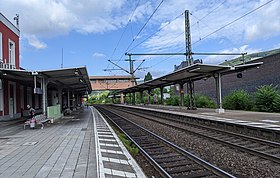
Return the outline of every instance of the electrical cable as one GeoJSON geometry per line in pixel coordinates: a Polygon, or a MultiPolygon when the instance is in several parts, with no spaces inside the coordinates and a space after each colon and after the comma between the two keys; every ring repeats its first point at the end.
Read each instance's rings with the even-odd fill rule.
{"type": "MultiPolygon", "coordinates": [[[[118,47],[120,43],[120,42],[122,39],[126,31],[129,24],[130,22],[131,24],[131,19],[133,16],[135,12],[139,5],[140,1],[141,0],[138,0],[138,1],[132,13],[131,14],[127,23],[124,30],[123,31],[120,38],[117,43],[116,47],[115,47],[113,52],[110,58],[111,59],[112,59],[114,54],[115,54],[116,50],[118,47]]],[[[110,63],[109,62],[106,69],[108,69],[110,63]]]]}
{"type": "Polygon", "coordinates": [[[145,23],[137,34],[133,39],[125,51],[127,52],[135,40],[136,39],[137,39],[140,34],[145,27],[148,23],[155,13],[157,11],[164,1],[165,0],[161,0],[161,1],[154,11],[145,23]]]}
{"type": "MultiPolygon", "coordinates": [[[[162,4],[164,1],[165,0],[161,0],[161,1],[154,11],[153,12],[145,23],[137,34],[133,39],[126,49],[125,52],[128,51],[128,50],[131,46],[135,40],[135,38],[136,40],[142,31],[146,26],[150,20],[162,4]]],[[[119,59],[117,63],[118,65],[118,62],[122,59],[125,54],[124,52],[121,57],[119,59]]]]}
{"type": "Polygon", "coordinates": [[[271,0],[254,9],[245,14],[238,18],[225,25],[210,33],[199,40],[191,44],[193,45],[201,41],[214,34],[226,27],[227,27],[239,20],[254,12],[259,9],[267,5],[273,1],[274,0],[271,0]]]}
{"type": "Polygon", "coordinates": [[[149,39],[154,35],[169,25],[174,21],[176,20],[184,14],[185,13],[182,13],[176,17],[163,26],[155,32],[150,35],[142,41],[136,45],[134,46],[130,49],[127,51],[129,52],[137,47],[149,39]]]}

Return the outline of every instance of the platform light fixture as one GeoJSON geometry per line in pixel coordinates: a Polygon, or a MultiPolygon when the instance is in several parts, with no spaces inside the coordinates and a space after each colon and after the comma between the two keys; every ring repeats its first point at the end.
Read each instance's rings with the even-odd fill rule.
{"type": "Polygon", "coordinates": [[[77,68],[74,73],[77,77],[78,76],[80,75],[80,72],[77,68]]]}

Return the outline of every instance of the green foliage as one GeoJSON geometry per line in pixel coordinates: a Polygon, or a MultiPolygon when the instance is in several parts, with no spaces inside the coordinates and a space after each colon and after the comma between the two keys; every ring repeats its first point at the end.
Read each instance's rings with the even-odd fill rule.
{"type": "Polygon", "coordinates": [[[144,82],[145,82],[153,79],[151,73],[149,72],[145,75],[144,82]]]}
{"type": "Polygon", "coordinates": [[[280,94],[278,93],[273,102],[273,107],[275,112],[280,112],[280,94]]]}
{"type": "Polygon", "coordinates": [[[98,93],[97,93],[90,95],[89,94],[88,103],[91,104],[103,104],[112,103],[112,99],[110,98],[108,98],[109,92],[110,91],[103,91],[98,93]]]}
{"type": "Polygon", "coordinates": [[[258,88],[255,94],[256,104],[255,102],[257,111],[272,112],[276,110],[274,109],[280,106],[276,104],[280,101],[279,100],[278,97],[279,93],[276,86],[275,87],[271,85],[265,85],[258,88]]]}
{"type": "Polygon", "coordinates": [[[179,96],[170,96],[170,98],[169,98],[165,101],[167,105],[175,106],[179,106],[179,96]]]}
{"type": "Polygon", "coordinates": [[[216,104],[212,101],[210,97],[203,95],[195,95],[195,101],[196,107],[201,108],[216,108],[216,104]]]}
{"type": "MultiPolygon", "coordinates": [[[[250,54],[244,56],[245,61],[249,61],[254,60],[256,59],[265,57],[271,55],[276,54],[280,52],[280,51],[279,47],[278,49],[271,50],[269,51],[261,52],[250,54]]],[[[235,58],[222,63],[221,65],[228,65],[232,66],[240,64],[244,63],[243,62],[243,57],[241,56],[242,57],[235,58]]]]}
{"type": "Polygon", "coordinates": [[[116,130],[117,135],[120,139],[124,145],[130,153],[131,155],[135,157],[139,152],[139,150],[131,141],[127,139],[126,135],[121,133],[117,131],[116,130]]]}
{"type": "Polygon", "coordinates": [[[249,93],[243,90],[238,90],[231,92],[231,93],[223,98],[223,106],[225,109],[240,110],[251,110],[252,106],[251,98],[249,93]]]}
{"type": "Polygon", "coordinates": [[[184,106],[189,107],[189,96],[190,95],[186,94],[184,96],[184,106]]]}

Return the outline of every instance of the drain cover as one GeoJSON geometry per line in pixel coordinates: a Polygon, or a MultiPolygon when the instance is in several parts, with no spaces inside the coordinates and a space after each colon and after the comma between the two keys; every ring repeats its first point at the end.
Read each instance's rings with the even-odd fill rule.
{"type": "Polygon", "coordinates": [[[81,131],[86,131],[88,129],[86,128],[82,128],[81,131]]]}
{"type": "Polygon", "coordinates": [[[27,142],[22,145],[24,146],[31,146],[37,144],[39,142],[27,142]]]}

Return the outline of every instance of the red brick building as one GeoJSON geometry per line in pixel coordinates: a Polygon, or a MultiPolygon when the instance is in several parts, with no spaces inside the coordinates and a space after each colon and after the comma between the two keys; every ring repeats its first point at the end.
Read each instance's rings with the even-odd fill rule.
{"type": "Polygon", "coordinates": [[[132,86],[132,81],[131,76],[89,76],[90,80],[93,91],[111,90],[118,90],[125,89],[132,86]]]}
{"type": "Polygon", "coordinates": [[[91,92],[91,87],[86,67],[63,68],[63,69],[29,71],[20,69],[19,48],[19,41],[20,33],[19,29],[10,22],[4,15],[0,13],[0,120],[6,120],[17,119],[23,116],[28,116],[27,104],[34,108],[37,114],[41,113],[46,114],[52,114],[51,109],[55,108],[57,113],[60,106],[60,111],[67,108],[74,109],[80,106],[84,95],[91,92]]]}
{"type": "MultiPolygon", "coordinates": [[[[20,33],[19,29],[15,26],[0,12],[0,64],[1,76],[7,75],[1,70],[3,69],[20,70],[19,57],[19,37],[20,33]]],[[[16,114],[21,112],[21,108],[24,103],[16,102],[20,99],[20,94],[23,90],[18,82],[14,81],[5,80],[4,77],[0,77],[0,116],[8,116],[10,115],[13,119],[20,116],[16,114]]]]}

